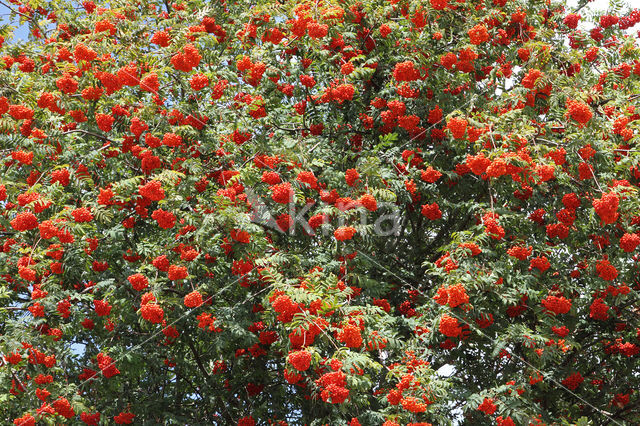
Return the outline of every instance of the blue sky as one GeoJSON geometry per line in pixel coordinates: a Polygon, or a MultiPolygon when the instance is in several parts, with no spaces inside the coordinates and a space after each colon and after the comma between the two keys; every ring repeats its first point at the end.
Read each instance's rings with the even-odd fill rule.
{"type": "MultiPolygon", "coordinates": [[[[0,24],[10,24],[16,27],[19,23],[18,18],[11,19],[10,14],[10,10],[5,6],[0,4],[0,24]]],[[[14,34],[14,40],[9,40],[9,42],[13,41],[14,43],[18,39],[26,40],[28,33],[28,26],[25,24],[18,27],[14,34]]]]}

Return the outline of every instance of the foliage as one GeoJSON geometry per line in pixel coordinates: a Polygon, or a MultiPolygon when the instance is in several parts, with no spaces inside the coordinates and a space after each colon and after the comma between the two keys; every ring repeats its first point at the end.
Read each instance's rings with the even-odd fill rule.
{"type": "Polygon", "coordinates": [[[510,0],[431,0],[170,2],[113,0],[105,4],[14,0],[9,4],[14,22],[29,25],[29,40],[11,39],[12,28],[4,25],[0,69],[1,231],[0,272],[0,416],[18,425],[43,424],[386,424],[639,424],[640,420],[638,253],[640,226],[638,129],[639,125],[640,49],[628,30],[640,21],[640,12],[612,3],[609,15],[591,16],[585,9],[565,10],[561,2],[510,0]]]}

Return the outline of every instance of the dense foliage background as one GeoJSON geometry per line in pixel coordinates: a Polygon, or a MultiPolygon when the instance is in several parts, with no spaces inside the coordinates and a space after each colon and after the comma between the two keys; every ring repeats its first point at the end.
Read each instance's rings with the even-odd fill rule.
{"type": "Polygon", "coordinates": [[[588,14],[584,1],[571,11],[557,1],[489,0],[241,1],[136,2],[114,0],[107,3],[11,0],[9,18],[30,28],[28,40],[11,39],[12,26],[3,26],[0,59],[0,229],[0,418],[16,424],[256,424],[445,425],[640,424],[640,315],[637,247],[640,243],[639,152],[640,47],[635,29],[640,13],[612,3],[606,15],[588,14]]]}

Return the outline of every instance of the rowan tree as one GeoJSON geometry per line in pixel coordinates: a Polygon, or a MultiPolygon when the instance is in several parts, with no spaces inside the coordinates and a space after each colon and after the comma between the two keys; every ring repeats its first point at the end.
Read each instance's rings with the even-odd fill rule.
{"type": "Polygon", "coordinates": [[[635,30],[640,13],[613,2],[607,14],[592,14],[584,0],[573,10],[557,0],[182,1],[124,1],[10,0],[10,19],[29,28],[28,38],[12,37],[13,26],[3,25],[0,61],[0,277],[0,416],[16,425],[55,424],[395,425],[494,424],[500,425],[587,424],[640,424],[639,200],[640,48],[635,30]]]}

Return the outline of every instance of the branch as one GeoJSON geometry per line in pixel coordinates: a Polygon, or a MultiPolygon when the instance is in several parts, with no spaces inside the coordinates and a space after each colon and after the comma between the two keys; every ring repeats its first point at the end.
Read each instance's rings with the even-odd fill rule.
{"type": "Polygon", "coordinates": [[[206,404],[206,399],[203,394],[199,387],[198,387],[186,377],[180,374],[177,369],[174,372],[176,376],[177,377],[183,380],[199,395],[203,402],[205,402],[204,406],[203,407],[206,413],[208,418],[212,419],[214,418],[209,411],[207,407],[208,404],[206,404]]]}
{"type": "Polygon", "coordinates": [[[92,136],[97,138],[111,143],[115,143],[116,142],[102,135],[82,129],[74,129],[61,133],[65,135],[73,133],[80,133],[92,136]]]}
{"type": "Polygon", "coordinates": [[[0,5],[4,6],[12,12],[16,14],[24,17],[28,20],[32,22],[40,31],[42,34],[42,31],[38,24],[32,16],[25,14],[14,9],[2,1],[0,1],[0,5]]]}
{"type": "Polygon", "coordinates": [[[209,372],[205,369],[201,359],[193,342],[188,336],[185,336],[185,339],[194,357],[194,359],[198,367],[205,376],[207,379],[209,376],[209,372]]]}

